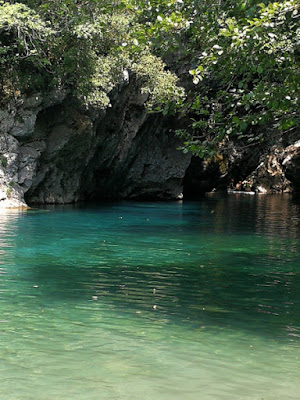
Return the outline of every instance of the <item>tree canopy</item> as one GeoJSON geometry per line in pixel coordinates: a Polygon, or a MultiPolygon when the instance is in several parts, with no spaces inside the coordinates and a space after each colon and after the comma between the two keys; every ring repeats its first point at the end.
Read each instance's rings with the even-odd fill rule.
{"type": "Polygon", "coordinates": [[[299,115],[297,111],[299,91],[299,4],[296,0],[274,2],[251,0],[238,0],[234,2],[226,0],[150,0],[146,1],[132,0],[52,0],[0,1],[0,82],[1,102],[24,93],[57,89],[69,90],[88,104],[104,107],[109,105],[109,92],[123,81],[125,72],[135,74],[141,84],[141,90],[148,94],[148,107],[154,112],[162,112],[166,115],[176,113],[183,122],[177,132],[183,139],[183,149],[201,157],[210,158],[233,137],[247,144],[264,140],[265,127],[281,132],[296,129],[299,125],[299,115]]]}
{"type": "Polygon", "coordinates": [[[0,1],[0,81],[2,96],[16,95],[20,92],[43,91],[56,88],[69,90],[89,104],[105,107],[109,105],[108,93],[124,79],[124,71],[130,70],[137,75],[140,80],[143,91],[148,93],[150,103],[174,100],[182,96],[183,90],[176,83],[178,78],[166,69],[163,61],[152,52],[146,40],[140,44],[136,38],[139,24],[130,2],[118,1],[49,0],[45,1],[30,0],[21,2],[12,1],[8,2],[0,1]]]}
{"type": "Polygon", "coordinates": [[[185,139],[185,148],[201,156],[211,156],[220,145],[226,146],[229,137],[233,136],[247,143],[263,141],[266,128],[278,132],[296,128],[299,124],[298,104],[299,98],[299,25],[297,24],[299,4],[294,1],[283,1],[268,4],[260,3],[247,8],[247,2],[242,3],[231,12],[219,12],[218,17],[212,24],[215,28],[215,34],[211,35],[198,54],[198,63],[190,72],[194,82],[199,88],[197,94],[192,95],[192,100],[184,104],[184,113],[187,107],[194,115],[191,132],[186,131],[181,133],[185,139]]]}

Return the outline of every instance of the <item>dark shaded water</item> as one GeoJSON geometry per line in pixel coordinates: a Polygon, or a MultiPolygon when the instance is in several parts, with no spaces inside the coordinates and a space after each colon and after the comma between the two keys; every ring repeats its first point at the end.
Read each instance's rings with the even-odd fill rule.
{"type": "Polygon", "coordinates": [[[299,203],[288,196],[260,196],[232,195],[221,197],[213,195],[198,202],[176,203],[126,203],[85,206],[52,207],[24,212],[5,211],[0,214],[0,400],[62,400],[75,399],[176,400],[291,399],[297,399],[300,392],[299,373],[299,344],[300,330],[299,305],[300,273],[299,252],[299,203]]]}

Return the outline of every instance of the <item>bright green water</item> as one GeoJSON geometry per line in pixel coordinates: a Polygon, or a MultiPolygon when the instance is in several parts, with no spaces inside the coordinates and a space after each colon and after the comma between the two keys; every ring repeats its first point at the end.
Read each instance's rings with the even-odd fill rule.
{"type": "Polygon", "coordinates": [[[214,196],[192,203],[123,203],[97,206],[55,207],[37,211],[19,212],[8,211],[0,213],[0,400],[233,400],[237,399],[278,400],[298,399],[300,391],[299,369],[300,337],[299,304],[296,297],[299,292],[299,205],[288,196],[241,196],[231,195],[226,198],[214,196]]]}

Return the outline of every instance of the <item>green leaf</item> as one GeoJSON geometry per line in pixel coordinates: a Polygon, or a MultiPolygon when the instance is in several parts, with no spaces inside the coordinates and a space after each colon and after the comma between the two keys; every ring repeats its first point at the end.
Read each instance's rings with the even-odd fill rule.
{"type": "Polygon", "coordinates": [[[245,121],[243,121],[240,125],[240,129],[243,131],[245,131],[247,129],[248,123],[245,121]]]}
{"type": "Polygon", "coordinates": [[[260,74],[262,74],[263,70],[263,68],[260,64],[257,68],[257,72],[260,74]]]}

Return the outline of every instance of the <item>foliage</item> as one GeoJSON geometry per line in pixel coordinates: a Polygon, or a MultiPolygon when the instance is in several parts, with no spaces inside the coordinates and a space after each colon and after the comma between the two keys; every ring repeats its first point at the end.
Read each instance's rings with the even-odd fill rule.
{"type": "Polygon", "coordinates": [[[295,129],[300,125],[297,110],[299,87],[299,29],[297,23],[299,15],[299,4],[294,0],[271,2],[264,0],[156,0],[40,0],[0,1],[0,91],[2,99],[26,93],[56,89],[70,91],[88,104],[104,107],[109,106],[109,94],[114,87],[126,82],[125,76],[134,74],[138,77],[142,91],[148,98],[148,107],[153,111],[168,114],[177,112],[182,118],[183,129],[177,132],[184,140],[183,150],[207,158],[215,157],[220,148],[224,150],[229,139],[238,138],[245,147],[265,139],[265,130],[284,131],[295,129]],[[178,73],[181,83],[185,82],[187,98],[174,71],[178,73]],[[168,67],[164,64],[163,59],[168,61],[168,67]]]}
{"type": "Polygon", "coordinates": [[[2,91],[8,95],[11,89],[18,93],[20,77],[17,72],[23,69],[25,76],[28,71],[28,66],[30,63],[34,71],[38,68],[44,68],[47,61],[43,44],[52,33],[49,23],[44,21],[32,10],[22,4],[11,4],[0,1],[0,8],[0,75],[2,91]]]}
{"type": "Polygon", "coordinates": [[[230,137],[236,136],[245,146],[265,140],[266,129],[271,128],[273,132],[294,129],[299,125],[299,116],[297,110],[299,91],[299,39],[300,31],[297,23],[299,4],[295,1],[283,1],[266,4],[261,3],[251,9],[251,19],[244,14],[245,7],[239,15],[230,16],[225,12],[219,13],[217,34],[211,36],[199,55],[199,65],[190,71],[194,84],[198,86],[198,91],[182,109],[184,116],[188,113],[193,114],[192,129],[178,132],[185,140],[184,151],[190,150],[194,154],[209,158],[221,147],[225,147],[230,137]]]}
{"type": "Polygon", "coordinates": [[[154,104],[162,100],[176,99],[182,92],[176,85],[177,80],[176,76],[165,70],[165,66],[161,59],[151,53],[146,41],[138,43],[135,34],[139,25],[129,3],[124,1],[110,1],[58,0],[36,1],[32,0],[21,3],[0,1],[0,90],[3,97],[17,96],[22,92],[30,92],[57,89],[65,89],[82,98],[86,103],[104,107],[109,105],[108,93],[124,80],[124,71],[130,71],[142,79],[144,91],[149,94],[149,104],[154,104]]]}

